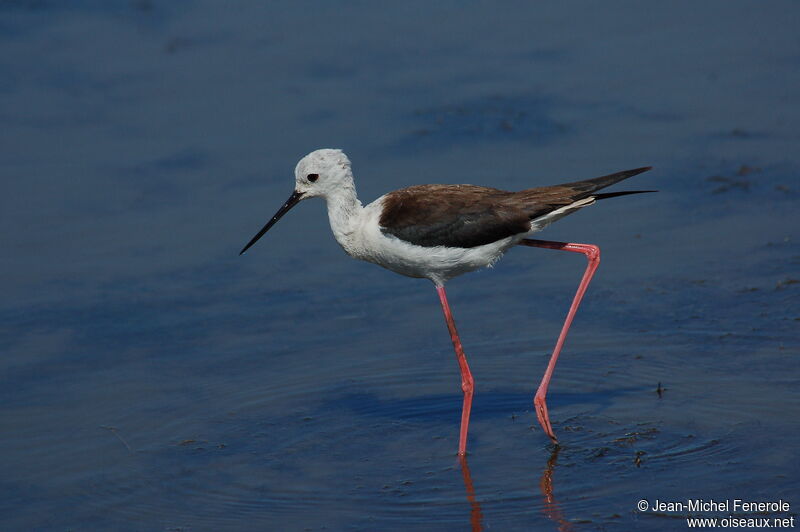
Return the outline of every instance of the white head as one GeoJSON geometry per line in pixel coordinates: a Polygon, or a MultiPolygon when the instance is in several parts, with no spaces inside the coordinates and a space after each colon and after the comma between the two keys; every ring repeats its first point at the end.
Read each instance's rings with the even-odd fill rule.
{"type": "Polygon", "coordinates": [[[350,161],[343,151],[336,149],[319,149],[308,154],[299,161],[295,169],[295,189],[289,198],[272,218],[250,241],[241,251],[240,256],[269,230],[278,220],[300,201],[312,197],[318,197],[329,198],[339,191],[344,191],[354,199],[355,193],[350,161]]]}
{"type": "Polygon", "coordinates": [[[350,161],[343,151],[338,149],[319,149],[308,154],[299,161],[295,169],[295,192],[302,194],[302,199],[319,196],[328,197],[338,189],[354,187],[350,161]]]}

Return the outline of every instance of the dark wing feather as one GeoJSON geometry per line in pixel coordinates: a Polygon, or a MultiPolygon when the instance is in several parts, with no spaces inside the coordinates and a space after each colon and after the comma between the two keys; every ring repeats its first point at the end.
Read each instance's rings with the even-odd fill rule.
{"type": "Polygon", "coordinates": [[[384,198],[380,223],[382,231],[415,245],[426,247],[441,246],[469,248],[488,244],[507,237],[530,231],[530,222],[577,201],[590,197],[601,199],[648,191],[631,191],[601,194],[595,194],[596,191],[648,170],[649,166],[586,180],[513,192],[471,185],[423,185],[410,187],[387,194],[384,198]]]}
{"type": "Polygon", "coordinates": [[[513,193],[490,188],[467,185],[421,185],[395,191],[385,196],[380,223],[382,231],[415,245],[426,247],[441,246],[469,248],[491,243],[516,234],[528,232],[530,228],[529,218],[525,211],[506,201],[513,193]]]}
{"type": "Polygon", "coordinates": [[[571,204],[577,201],[590,197],[601,199],[652,191],[629,191],[599,194],[594,193],[599,190],[649,170],[651,166],[639,168],[615,173],[591,179],[551,186],[541,187],[523,190],[514,195],[514,200],[525,204],[526,210],[532,220],[544,216],[557,209],[571,204]]]}
{"type": "Polygon", "coordinates": [[[591,195],[598,190],[605,188],[623,180],[650,170],[652,167],[648,166],[630,170],[618,172],[596,178],[558,185],[560,187],[565,187],[573,189],[576,193],[575,200],[582,199],[591,195]]]}

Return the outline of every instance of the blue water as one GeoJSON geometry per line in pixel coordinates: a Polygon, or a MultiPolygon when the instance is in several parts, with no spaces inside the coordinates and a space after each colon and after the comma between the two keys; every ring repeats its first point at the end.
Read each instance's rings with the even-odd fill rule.
{"type": "Polygon", "coordinates": [[[685,512],[638,512],[637,501],[705,499],[787,500],[795,517],[800,506],[798,321],[800,317],[800,181],[800,43],[796,31],[800,10],[795,2],[539,3],[313,3],[16,0],[0,2],[0,325],[0,530],[122,530],[686,530],[685,512]],[[290,194],[296,160],[318,147],[340,147],[350,154],[361,199],[370,201],[388,190],[422,182],[471,183],[518,190],[648,165],[656,168],[631,180],[630,188],[659,188],[660,193],[609,200],[557,222],[541,238],[598,244],[604,258],[574,324],[547,398],[561,449],[550,447],[532,412],[532,397],[585,264],[582,257],[540,249],[516,248],[492,269],[453,280],[447,290],[477,385],[466,465],[456,459],[461,400],[457,367],[433,286],[349,259],[332,239],[322,202],[303,202],[242,258],[237,253],[290,194]]]}

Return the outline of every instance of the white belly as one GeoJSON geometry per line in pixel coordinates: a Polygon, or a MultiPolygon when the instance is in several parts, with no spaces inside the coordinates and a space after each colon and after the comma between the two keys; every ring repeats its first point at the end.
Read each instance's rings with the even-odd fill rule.
{"type": "Polygon", "coordinates": [[[353,257],[377,264],[402,275],[418,278],[427,278],[438,284],[443,284],[448,280],[459,275],[489,266],[498,260],[506,250],[522,239],[526,235],[518,235],[506,238],[490,244],[471,248],[427,247],[417,246],[382,232],[378,223],[380,210],[376,202],[365,207],[357,224],[348,242],[339,241],[345,251],[353,257]]]}

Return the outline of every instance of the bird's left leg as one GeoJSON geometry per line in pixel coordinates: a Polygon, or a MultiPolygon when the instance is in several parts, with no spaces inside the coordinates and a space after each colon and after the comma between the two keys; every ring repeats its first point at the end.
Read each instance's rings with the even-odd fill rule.
{"type": "Polygon", "coordinates": [[[530,239],[524,239],[518,244],[532,247],[536,247],[569,251],[581,253],[587,257],[588,263],[585,271],[571,305],[544,375],[534,398],[534,404],[538,420],[546,433],[556,445],[557,439],[554,433],[549,419],[546,401],[547,390],[558,358],[566,338],[568,331],[582,299],[595,272],[600,263],[600,250],[596,245],[586,244],[555,242],[530,239]]]}
{"type": "Polygon", "coordinates": [[[447,325],[455,351],[461,374],[461,386],[464,394],[462,410],[462,414],[458,455],[463,457],[466,453],[466,445],[474,385],[474,381],[465,356],[448,303],[444,286],[437,284],[436,289],[440,299],[447,325]]]}

